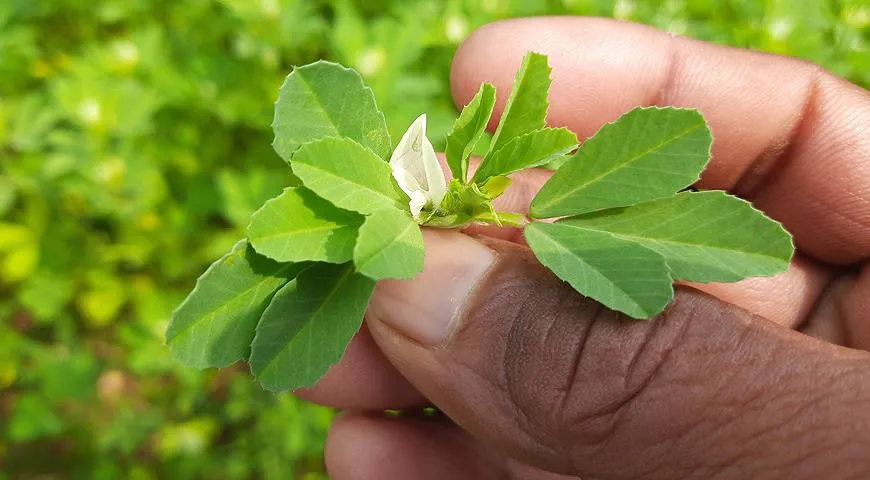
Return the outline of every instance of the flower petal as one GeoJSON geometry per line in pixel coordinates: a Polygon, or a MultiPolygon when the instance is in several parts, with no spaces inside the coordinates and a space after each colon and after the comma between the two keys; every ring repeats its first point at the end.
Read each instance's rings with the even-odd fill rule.
{"type": "Polygon", "coordinates": [[[413,193],[413,192],[422,190],[422,189],[418,182],[410,172],[402,168],[393,168],[392,173],[393,177],[401,189],[410,197],[413,193]]]}
{"type": "MultiPolygon", "coordinates": [[[[407,175],[416,180],[416,183],[419,189],[428,190],[429,187],[426,181],[426,172],[423,159],[423,145],[425,137],[426,121],[426,115],[422,114],[414,121],[402,137],[392,154],[389,164],[394,171],[402,169],[407,172],[407,175]]],[[[405,188],[400,181],[400,185],[406,193],[410,195],[412,191],[405,190],[405,188]]],[[[406,183],[410,186],[410,181],[406,183]]]]}
{"type": "Polygon", "coordinates": [[[433,147],[428,139],[424,134],[422,148],[423,152],[422,161],[426,172],[427,194],[433,203],[434,207],[438,207],[446,194],[447,190],[447,186],[444,174],[439,163],[433,147]]]}
{"type": "Polygon", "coordinates": [[[412,216],[415,220],[419,220],[420,214],[422,210],[429,202],[429,200],[425,194],[420,190],[416,190],[410,194],[410,199],[409,206],[412,216]]]}

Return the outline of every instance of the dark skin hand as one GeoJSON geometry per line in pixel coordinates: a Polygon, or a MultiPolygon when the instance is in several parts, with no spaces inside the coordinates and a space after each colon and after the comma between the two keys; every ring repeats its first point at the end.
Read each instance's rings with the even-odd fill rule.
{"type": "MultiPolygon", "coordinates": [[[[538,18],[494,23],[475,32],[460,48],[453,65],[452,86],[457,105],[466,103],[484,80],[499,87],[501,107],[523,54],[529,49],[549,55],[553,71],[549,123],[570,128],[582,139],[637,105],[670,105],[698,108],[708,119],[715,138],[713,160],[697,186],[727,190],[749,200],[789,229],[799,250],[789,271],[776,277],[725,284],[679,286],[673,304],[661,316],[645,322],[624,318],[577,294],[538,264],[514,230],[488,230],[469,235],[451,231],[426,231],[426,269],[416,280],[382,282],[376,290],[364,329],[352,342],[345,358],[312,389],[296,393],[304,399],[349,410],[331,428],[325,458],[333,479],[677,479],[870,478],[870,225],[870,93],[799,60],[706,44],[633,24],[592,18],[538,18]],[[377,411],[388,408],[416,408],[431,403],[445,414],[437,419],[386,418],[377,411]]],[[[548,175],[542,171],[518,176],[499,208],[522,211],[548,175]]]]}

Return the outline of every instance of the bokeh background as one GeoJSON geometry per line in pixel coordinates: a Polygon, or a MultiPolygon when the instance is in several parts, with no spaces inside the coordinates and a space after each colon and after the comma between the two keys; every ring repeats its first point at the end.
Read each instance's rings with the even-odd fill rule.
{"type": "Polygon", "coordinates": [[[287,396],[264,393],[241,366],[221,371],[196,372],[173,361],[162,342],[168,316],[206,266],[242,236],[250,213],[289,182],[288,170],[270,148],[272,107],[280,82],[291,66],[323,58],[354,66],[373,87],[395,137],[421,112],[427,112],[437,148],[456,113],[448,92],[449,65],[456,46],[477,26],[501,18],[545,14],[599,15],[630,19],[710,41],[792,55],[814,61],[861,85],[870,86],[870,0],[487,0],[473,1],[389,0],[0,0],[0,447],[0,479],[324,478],[321,446],[333,413],[287,396]]]}

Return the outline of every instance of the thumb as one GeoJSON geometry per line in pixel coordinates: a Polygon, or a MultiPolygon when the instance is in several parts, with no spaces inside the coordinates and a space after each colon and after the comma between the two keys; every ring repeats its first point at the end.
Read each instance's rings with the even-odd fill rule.
{"type": "Polygon", "coordinates": [[[443,412],[478,439],[521,461],[558,473],[603,478],[764,478],[788,474],[793,478],[870,474],[870,415],[865,408],[870,400],[870,355],[822,343],[773,324],[696,291],[680,288],[673,303],[663,314],[647,322],[621,316],[580,295],[547,271],[524,246],[473,238],[451,231],[426,231],[427,258],[424,273],[414,280],[382,282],[377,288],[367,320],[375,341],[398,370],[443,412]]]}

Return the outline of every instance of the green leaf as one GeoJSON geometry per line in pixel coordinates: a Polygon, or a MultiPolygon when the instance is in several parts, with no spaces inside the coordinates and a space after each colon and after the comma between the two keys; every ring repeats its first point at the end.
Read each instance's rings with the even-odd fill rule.
{"type": "Polygon", "coordinates": [[[564,128],[549,129],[545,128],[516,137],[508,142],[496,152],[484,159],[473,177],[473,181],[480,183],[491,177],[499,175],[507,175],[514,172],[543,165],[552,161],[576,148],[578,144],[574,133],[564,128]]]}
{"type": "Polygon", "coordinates": [[[46,271],[39,271],[34,275],[28,278],[17,291],[17,299],[25,309],[38,320],[50,321],[58,317],[75,293],[75,283],[68,276],[46,271]]]}
{"type": "Polygon", "coordinates": [[[525,237],[530,247],[540,261],[560,278],[572,285],[578,292],[598,301],[611,309],[620,311],[634,318],[649,318],[661,312],[673,297],[673,287],[664,258],[656,252],[634,242],[624,240],[607,233],[581,229],[570,225],[534,222],[525,228],[525,237]]]}
{"type": "Polygon", "coordinates": [[[548,92],[550,85],[550,68],[545,55],[529,52],[524,58],[515,78],[511,94],[507,101],[498,126],[493,138],[487,157],[498,150],[515,137],[544,127],[548,108],[548,92]]]}
{"type": "Polygon", "coordinates": [[[166,334],[166,342],[176,358],[188,365],[198,368],[226,366],[247,357],[257,322],[275,291],[296,275],[304,266],[300,264],[280,264],[259,255],[244,241],[239,241],[229,253],[210,266],[198,280],[192,292],[173,313],[166,334]]]}
{"type": "Polygon", "coordinates": [[[496,87],[488,83],[483,83],[474,97],[463,109],[447,136],[445,154],[453,177],[464,183],[467,177],[468,162],[474,148],[485,132],[495,104],[496,87]]]}
{"type": "Polygon", "coordinates": [[[350,138],[369,148],[384,159],[390,154],[391,142],[383,113],[377,107],[373,93],[356,71],[331,62],[319,61],[311,64],[295,68],[286,78],[281,88],[275,111],[273,126],[275,137],[273,144],[275,151],[288,163],[296,149],[303,144],[326,137],[345,137],[350,138]]]}
{"type": "Polygon", "coordinates": [[[583,144],[573,158],[563,165],[543,187],[531,203],[530,214],[533,218],[547,218],[585,213],[609,208],[626,206],[645,201],[669,196],[694,183],[709,160],[712,136],[702,115],[696,110],[650,107],[636,109],[626,114],[615,122],[604,126],[596,135],[583,144]]]}
{"type": "Polygon", "coordinates": [[[354,261],[357,271],[375,280],[390,278],[399,279],[409,279],[421,272],[423,267],[424,249],[422,233],[416,222],[406,213],[391,208],[378,210],[366,217],[365,222],[359,230],[359,234],[354,251],[354,261]]]}
{"type": "Polygon", "coordinates": [[[625,208],[615,209],[564,219],[557,223],[594,231],[607,232],[623,239],[636,242],[661,254],[666,260],[675,279],[703,282],[725,282],[736,281],[749,276],[766,276],[786,271],[793,252],[790,236],[778,223],[766,217],[747,202],[719,191],[681,193],[674,197],[652,201],[625,208]]]}
{"type": "Polygon", "coordinates": [[[303,187],[287,188],[282,194],[268,201],[257,211],[251,217],[247,232],[249,241],[257,252],[274,260],[282,262],[320,261],[331,263],[345,263],[353,258],[353,250],[358,228],[362,224],[364,217],[356,213],[340,209],[303,187]]]}
{"type": "Polygon", "coordinates": [[[252,372],[266,389],[274,391],[295,389],[311,385],[321,378],[329,368],[340,359],[352,337],[359,330],[371,295],[376,282],[355,272],[351,263],[341,265],[317,264],[301,273],[298,278],[290,282],[277,293],[262,316],[252,346],[250,365],[252,372]]]}
{"type": "Polygon", "coordinates": [[[297,185],[301,183],[287,169],[285,174],[279,175],[273,170],[268,170],[252,166],[248,166],[243,173],[226,168],[218,172],[215,179],[215,186],[220,193],[222,201],[222,214],[235,226],[245,228],[249,224],[252,213],[259,209],[264,203],[278,194],[287,186],[297,185]]]}
{"type": "Polygon", "coordinates": [[[0,177],[0,217],[5,216],[7,212],[11,210],[15,202],[16,196],[16,186],[12,181],[4,177],[0,177]]]}
{"type": "Polygon", "coordinates": [[[512,183],[512,181],[509,177],[503,176],[491,176],[484,181],[480,185],[479,189],[484,196],[490,199],[494,199],[502,195],[512,183]]]}
{"type": "Polygon", "coordinates": [[[295,175],[301,179],[305,186],[321,197],[341,208],[365,214],[369,214],[379,209],[390,207],[405,210],[408,201],[407,197],[394,182],[390,166],[370,150],[352,140],[344,138],[327,138],[301,146],[294,156],[291,166],[295,175]]]}

